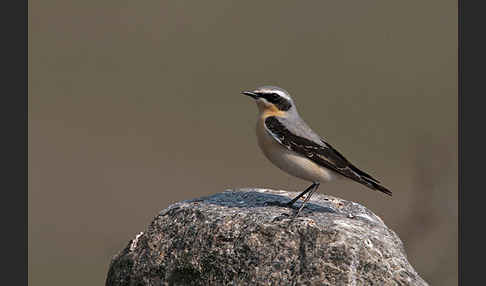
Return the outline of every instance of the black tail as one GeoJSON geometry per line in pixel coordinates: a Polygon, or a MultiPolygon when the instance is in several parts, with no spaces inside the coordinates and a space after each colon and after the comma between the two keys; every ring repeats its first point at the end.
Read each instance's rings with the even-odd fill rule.
{"type": "Polygon", "coordinates": [[[390,196],[392,196],[392,191],[389,190],[372,179],[362,176],[361,178],[362,178],[364,182],[362,183],[368,187],[374,190],[377,190],[386,194],[390,196]]]}
{"type": "Polygon", "coordinates": [[[392,191],[388,190],[388,189],[381,185],[379,181],[375,179],[370,175],[354,166],[355,165],[350,166],[351,170],[359,177],[358,183],[359,182],[373,190],[377,190],[386,194],[390,196],[392,196],[392,191]]]}

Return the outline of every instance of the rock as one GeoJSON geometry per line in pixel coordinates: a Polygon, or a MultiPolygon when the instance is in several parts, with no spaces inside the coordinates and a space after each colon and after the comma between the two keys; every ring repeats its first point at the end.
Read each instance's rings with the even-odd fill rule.
{"type": "Polygon", "coordinates": [[[297,218],[292,217],[295,209],[279,206],[298,194],[289,192],[259,189],[241,189],[234,191],[227,191],[210,196],[176,203],[161,212],[151,223],[146,231],[137,235],[111,262],[106,281],[107,286],[138,285],[427,285],[408,262],[403,245],[398,236],[384,224],[380,218],[364,207],[356,203],[316,193],[297,218]]]}

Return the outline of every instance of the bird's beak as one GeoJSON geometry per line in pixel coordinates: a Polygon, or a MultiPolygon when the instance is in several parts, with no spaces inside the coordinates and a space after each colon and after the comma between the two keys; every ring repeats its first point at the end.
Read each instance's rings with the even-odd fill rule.
{"type": "Polygon", "coordinates": [[[242,94],[249,96],[255,99],[259,98],[258,97],[258,94],[255,93],[250,91],[243,91],[242,94]]]}

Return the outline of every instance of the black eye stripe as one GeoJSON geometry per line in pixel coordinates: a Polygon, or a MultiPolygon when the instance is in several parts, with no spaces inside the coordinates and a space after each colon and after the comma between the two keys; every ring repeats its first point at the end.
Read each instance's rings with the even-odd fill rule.
{"type": "Polygon", "coordinates": [[[261,94],[261,97],[265,98],[268,101],[275,104],[277,102],[281,99],[284,99],[282,98],[277,94],[275,93],[264,93],[266,94],[261,94]]]}
{"type": "Polygon", "coordinates": [[[289,110],[291,107],[291,103],[286,99],[275,93],[263,93],[265,94],[260,94],[260,98],[261,97],[272,103],[280,109],[280,110],[285,111],[289,110]]]}

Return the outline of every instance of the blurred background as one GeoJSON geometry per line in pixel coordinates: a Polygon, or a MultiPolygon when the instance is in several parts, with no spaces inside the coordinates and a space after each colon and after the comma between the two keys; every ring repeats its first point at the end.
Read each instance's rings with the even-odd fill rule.
{"type": "Polygon", "coordinates": [[[403,240],[410,263],[430,285],[457,285],[458,154],[457,149],[457,1],[448,0],[376,1],[319,1],[311,2],[255,1],[251,4],[243,1],[71,1],[48,0],[29,2],[29,280],[32,285],[104,285],[111,257],[119,251],[163,209],[175,202],[224,191],[228,188],[259,187],[302,191],[308,184],[282,172],[268,162],[258,148],[254,131],[257,109],[253,101],[239,92],[263,85],[278,85],[293,95],[300,112],[309,125],[358,166],[380,180],[394,192],[392,199],[352,182],[332,182],[321,186],[320,192],[361,203],[381,217],[403,240]]]}

